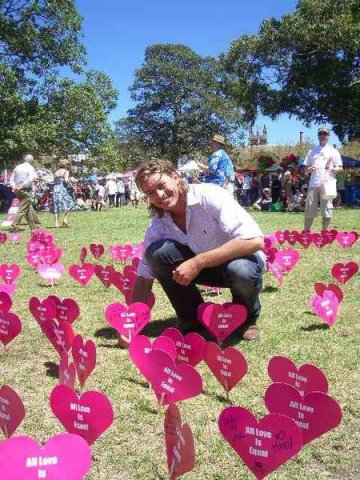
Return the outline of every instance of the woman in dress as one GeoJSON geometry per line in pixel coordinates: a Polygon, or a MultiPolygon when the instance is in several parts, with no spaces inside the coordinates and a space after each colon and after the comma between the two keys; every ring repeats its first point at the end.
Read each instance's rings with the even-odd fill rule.
{"type": "Polygon", "coordinates": [[[69,227],[68,219],[71,211],[75,205],[74,201],[72,197],[69,193],[67,189],[67,185],[69,181],[69,176],[70,164],[68,160],[60,160],[57,169],[54,174],[55,179],[54,182],[54,186],[52,194],[52,211],[55,217],[55,228],[59,228],[60,225],[59,220],[59,214],[64,213],[64,217],[62,225],[64,227],[69,227]]]}

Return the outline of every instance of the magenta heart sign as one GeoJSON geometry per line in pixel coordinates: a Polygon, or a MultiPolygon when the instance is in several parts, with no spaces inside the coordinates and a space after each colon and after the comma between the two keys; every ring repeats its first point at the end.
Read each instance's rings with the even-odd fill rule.
{"type": "Polygon", "coordinates": [[[244,305],[229,303],[220,304],[210,303],[198,312],[199,321],[203,324],[214,337],[220,341],[223,341],[246,321],[247,315],[247,310],[244,305]]]}
{"type": "Polygon", "coordinates": [[[317,316],[330,326],[332,326],[336,322],[339,304],[339,300],[334,292],[330,290],[325,290],[322,296],[316,295],[312,297],[310,304],[313,311],[317,316]]]}
{"type": "Polygon", "coordinates": [[[32,314],[40,326],[41,326],[43,322],[47,319],[54,319],[56,316],[56,306],[51,299],[47,298],[42,301],[37,297],[31,297],[29,301],[29,309],[32,314]]]}
{"type": "Polygon", "coordinates": [[[104,245],[102,244],[97,244],[93,243],[89,245],[90,251],[95,259],[99,260],[101,258],[105,251],[104,245]]]}
{"type": "Polygon", "coordinates": [[[72,354],[77,373],[81,387],[85,385],[87,379],[94,369],[96,365],[96,345],[92,340],[88,340],[85,344],[82,335],[76,335],[72,342],[72,354]]]}
{"type": "Polygon", "coordinates": [[[13,284],[19,276],[21,273],[21,269],[19,265],[15,264],[3,264],[1,265],[0,266],[0,276],[3,280],[5,284],[13,284]]]}
{"type": "Polygon", "coordinates": [[[116,303],[108,305],[105,311],[105,316],[107,323],[115,329],[119,334],[130,342],[149,322],[151,317],[151,312],[149,306],[139,301],[128,306],[120,303],[116,303]]]}
{"type": "Polygon", "coordinates": [[[343,248],[348,248],[352,246],[356,243],[358,237],[357,236],[356,232],[338,232],[336,236],[336,240],[339,245],[343,248]]]}
{"type": "Polygon", "coordinates": [[[338,403],[331,397],[327,394],[322,392],[310,392],[304,397],[292,386],[282,383],[273,383],[268,388],[265,394],[265,403],[269,412],[284,415],[294,419],[296,423],[302,431],[303,435],[303,443],[306,444],[338,426],[342,418],[342,411],[338,403]]]}
{"type": "Polygon", "coordinates": [[[298,262],[300,258],[300,255],[298,251],[292,248],[287,248],[289,249],[284,249],[277,252],[275,256],[275,261],[281,268],[287,272],[290,272],[295,267],[298,262]]]}
{"type": "Polygon", "coordinates": [[[78,318],[80,314],[80,310],[78,305],[75,300],[70,298],[66,298],[62,300],[56,296],[52,295],[48,297],[56,306],[56,317],[59,321],[63,320],[71,324],[78,318]]]}
{"type": "Polygon", "coordinates": [[[64,352],[68,352],[71,347],[75,334],[70,324],[65,321],[60,321],[58,325],[56,321],[50,319],[46,319],[41,325],[41,329],[59,355],[61,356],[64,352]]]}
{"type": "Polygon", "coordinates": [[[35,440],[27,436],[20,436],[8,439],[0,443],[0,469],[2,478],[8,480],[36,480],[40,479],[53,480],[81,480],[89,472],[91,465],[91,452],[89,447],[85,440],[77,435],[69,434],[61,434],[50,438],[44,446],[39,445],[35,440]]]}
{"type": "Polygon", "coordinates": [[[5,292],[0,292],[0,313],[9,312],[12,306],[12,300],[9,294],[5,292]]]}
{"type": "Polygon", "coordinates": [[[14,339],[20,334],[22,330],[22,326],[20,318],[16,314],[9,312],[0,312],[0,341],[5,347],[14,339]]]}
{"type": "Polygon", "coordinates": [[[314,391],[320,391],[327,394],[328,388],[328,381],[326,376],[321,369],[312,364],[303,364],[298,369],[292,360],[284,356],[275,356],[270,359],[268,366],[268,375],[273,382],[280,382],[288,384],[296,388],[302,396],[314,391]]]}
{"type": "Polygon", "coordinates": [[[93,264],[89,263],[84,263],[80,265],[78,265],[74,264],[69,267],[69,272],[70,276],[82,286],[84,287],[88,284],[95,272],[95,269],[93,264]]]}
{"type": "Polygon", "coordinates": [[[232,447],[255,476],[259,480],[265,477],[277,469],[297,454],[302,449],[302,434],[300,429],[292,419],[279,414],[270,414],[263,417],[259,422],[250,411],[244,408],[235,406],[225,408],[221,413],[218,422],[220,431],[225,439],[232,447]]]}
{"type": "Polygon", "coordinates": [[[184,337],[178,329],[174,328],[167,328],[161,335],[172,339],[176,346],[176,363],[181,364],[183,363],[191,365],[195,367],[198,364],[204,359],[204,355],[206,343],[205,339],[200,335],[196,333],[189,333],[184,337]]]}
{"type": "MultiPolygon", "coordinates": [[[[5,384],[0,387],[0,428],[6,437],[11,437],[21,423],[25,417],[25,408],[22,400],[15,390],[5,384]]],[[[0,472],[2,472],[1,468],[0,472]]]]}
{"type": "Polygon", "coordinates": [[[114,419],[114,415],[112,405],[108,398],[102,393],[95,391],[87,391],[79,397],[75,391],[70,387],[66,385],[58,385],[52,391],[50,397],[50,405],[54,414],[69,433],[73,433],[82,436],[90,446],[110,427],[114,419]]]}
{"type": "Polygon", "coordinates": [[[359,266],[356,262],[352,261],[349,262],[345,264],[343,263],[337,263],[333,265],[331,272],[332,275],[339,283],[344,284],[348,282],[359,270],[359,266]]]}

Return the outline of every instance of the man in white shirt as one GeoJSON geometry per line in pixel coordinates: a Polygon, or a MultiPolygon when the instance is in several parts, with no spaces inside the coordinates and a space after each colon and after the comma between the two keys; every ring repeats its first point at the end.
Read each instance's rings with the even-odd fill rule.
{"type": "Polygon", "coordinates": [[[318,130],[319,145],[311,149],[308,153],[304,161],[305,169],[305,173],[310,174],[310,178],[308,186],[308,191],[305,208],[305,219],[304,230],[310,230],[314,219],[317,215],[317,211],[319,203],[322,217],[322,229],[328,231],[332,215],[333,209],[332,200],[323,200],[321,192],[321,185],[325,177],[332,179],[336,182],[336,173],[342,171],[342,163],[341,156],[338,150],[328,144],[330,130],[326,127],[320,127],[318,130]]]}
{"type": "Polygon", "coordinates": [[[107,180],[105,187],[105,188],[108,198],[110,208],[115,206],[115,196],[117,192],[117,186],[115,180],[112,178],[111,178],[107,180]]]}
{"type": "Polygon", "coordinates": [[[10,184],[15,194],[20,201],[19,209],[13,220],[11,230],[15,232],[23,217],[25,216],[31,230],[35,229],[36,224],[41,224],[34,210],[31,202],[32,188],[33,182],[37,176],[33,165],[34,159],[32,155],[26,154],[23,158],[23,162],[14,169],[10,180],[10,184]]]}
{"type": "Polygon", "coordinates": [[[266,260],[263,250],[263,235],[259,227],[249,214],[221,187],[210,184],[186,184],[170,162],[159,160],[150,163],[139,168],[136,177],[136,183],[147,196],[154,214],[153,220],[146,233],[144,243],[144,254],[137,271],[137,279],[133,290],[132,301],[146,302],[155,278],[159,281],[178,315],[183,331],[190,331],[198,328],[197,309],[203,300],[196,284],[230,288],[234,303],[241,303],[247,307],[248,317],[243,333],[243,338],[251,341],[260,337],[260,328],[255,324],[261,308],[259,297],[266,260]]]}

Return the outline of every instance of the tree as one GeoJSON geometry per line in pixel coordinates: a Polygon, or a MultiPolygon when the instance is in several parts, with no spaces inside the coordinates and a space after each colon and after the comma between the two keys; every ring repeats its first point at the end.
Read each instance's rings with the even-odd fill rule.
{"type": "Polygon", "coordinates": [[[334,130],[341,139],[356,137],[360,135],[360,5],[358,0],[300,0],[293,14],[285,15],[279,20],[271,18],[263,22],[257,35],[244,35],[232,43],[228,53],[222,56],[222,61],[228,73],[236,78],[231,78],[226,87],[227,94],[234,99],[245,109],[247,120],[253,122],[259,110],[264,114],[274,118],[279,114],[284,112],[295,116],[307,124],[329,122],[333,124],[334,130]]]}
{"type": "Polygon", "coordinates": [[[210,57],[203,58],[186,46],[182,45],[161,44],[149,46],[145,52],[145,61],[141,68],[137,70],[134,83],[130,90],[136,106],[128,111],[128,116],[117,123],[117,132],[120,137],[136,139],[138,144],[142,144],[145,150],[151,150],[174,161],[180,156],[208,143],[210,136],[218,131],[226,135],[240,130],[242,119],[241,111],[231,99],[226,99],[222,93],[223,73],[218,62],[210,57]]]}

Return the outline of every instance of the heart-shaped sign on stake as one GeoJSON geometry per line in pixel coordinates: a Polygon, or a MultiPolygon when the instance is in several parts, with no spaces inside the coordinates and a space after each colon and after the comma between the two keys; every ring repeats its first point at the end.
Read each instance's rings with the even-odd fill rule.
{"type": "Polygon", "coordinates": [[[312,236],[312,242],[317,248],[321,249],[325,246],[328,245],[328,241],[326,237],[320,233],[313,233],[312,236]]]}
{"type": "Polygon", "coordinates": [[[68,358],[68,354],[64,351],[61,355],[59,367],[59,384],[67,385],[73,388],[74,388],[75,381],[76,375],[76,368],[74,364],[74,363],[69,364],[68,358]]]}
{"type": "Polygon", "coordinates": [[[312,244],[312,235],[310,231],[304,231],[300,233],[299,232],[297,239],[300,244],[306,249],[312,244]]]}
{"type": "Polygon", "coordinates": [[[163,336],[157,337],[152,343],[148,337],[141,335],[137,335],[131,342],[129,346],[129,354],[132,361],[136,366],[142,375],[150,382],[151,371],[147,361],[147,355],[153,350],[160,350],[166,353],[175,361],[177,350],[174,342],[171,338],[163,336]]]}
{"type": "Polygon", "coordinates": [[[40,253],[36,252],[32,252],[34,253],[29,253],[26,257],[27,262],[35,269],[37,269],[39,264],[40,264],[41,258],[41,257],[40,253]]]}
{"type": "Polygon", "coordinates": [[[149,306],[139,301],[128,306],[120,303],[115,303],[108,305],[105,311],[105,316],[107,323],[111,326],[125,339],[129,342],[149,323],[151,316],[151,312],[149,306]]]}
{"type": "Polygon", "coordinates": [[[280,245],[284,243],[286,240],[285,236],[285,232],[280,230],[279,230],[275,232],[274,235],[277,241],[280,245]]]}
{"type": "Polygon", "coordinates": [[[19,317],[15,314],[10,312],[0,312],[0,341],[5,347],[15,338],[21,333],[22,327],[21,321],[19,317]]]}
{"type": "Polygon", "coordinates": [[[338,299],[336,295],[333,291],[329,290],[325,290],[322,296],[316,295],[312,297],[310,304],[313,311],[316,315],[324,321],[330,326],[334,325],[336,321],[338,312],[339,303],[338,299]]]}
{"type": "Polygon", "coordinates": [[[338,285],[334,284],[329,284],[327,285],[319,282],[314,285],[315,291],[318,295],[322,296],[326,290],[331,290],[336,296],[340,304],[343,299],[344,295],[344,294],[340,287],[338,285]]]}
{"type": "Polygon", "coordinates": [[[112,282],[112,276],[115,271],[114,267],[107,265],[109,266],[96,265],[95,268],[95,274],[106,288],[109,288],[112,282]]]}
{"type": "Polygon", "coordinates": [[[91,452],[89,447],[85,440],[78,435],[68,434],[61,434],[50,438],[44,446],[39,445],[37,441],[30,437],[26,436],[19,436],[8,439],[0,443],[0,469],[3,480],[35,480],[39,479],[54,480],[64,479],[69,480],[82,480],[91,468],[91,452]]]}
{"type": "Polygon", "coordinates": [[[105,251],[104,245],[102,244],[97,244],[93,243],[89,245],[90,251],[95,259],[98,260],[101,258],[105,251]]]}
{"type": "Polygon", "coordinates": [[[60,321],[58,325],[54,320],[46,319],[41,325],[41,329],[60,356],[61,356],[63,352],[68,352],[71,347],[75,335],[71,326],[68,322],[60,321]]]}
{"type": "Polygon", "coordinates": [[[92,340],[88,340],[85,344],[81,335],[76,335],[73,340],[72,345],[72,354],[76,368],[77,373],[81,387],[85,385],[87,379],[94,369],[96,365],[96,345],[92,340]]]}
{"type": "Polygon", "coordinates": [[[204,307],[199,311],[198,308],[198,319],[217,340],[223,341],[246,321],[247,315],[247,308],[243,305],[232,303],[226,303],[222,304],[209,303],[211,304],[204,307]]]}
{"type": "Polygon", "coordinates": [[[42,264],[42,263],[38,265],[38,272],[40,276],[50,284],[53,285],[58,282],[61,277],[65,271],[65,266],[58,262],[57,263],[49,264],[42,264]]]}
{"type": "Polygon", "coordinates": [[[10,233],[9,238],[10,241],[14,244],[19,243],[23,237],[23,235],[19,233],[10,233]]]}
{"type": "Polygon", "coordinates": [[[297,454],[302,449],[302,434],[300,429],[292,419],[279,414],[270,414],[263,417],[259,422],[250,411],[244,408],[235,406],[225,408],[221,413],[218,422],[221,434],[225,438],[258,480],[260,480],[270,474],[297,454]]]}
{"type": "Polygon", "coordinates": [[[287,242],[291,245],[295,245],[295,244],[298,240],[298,238],[299,232],[295,231],[291,231],[285,230],[284,233],[285,238],[287,242]]]}
{"type": "MultiPolygon", "coordinates": [[[[149,307],[151,311],[152,309],[155,304],[155,296],[153,292],[151,291],[149,294],[149,295],[146,303],[149,307]]],[[[128,307],[131,303],[132,297],[132,290],[128,290],[123,293],[125,298],[125,302],[128,307]]]]}
{"type": "Polygon", "coordinates": [[[3,280],[5,284],[13,284],[19,276],[21,273],[21,268],[16,264],[4,264],[0,265],[0,276],[3,280]]]}
{"type": "Polygon", "coordinates": [[[349,262],[345,264],[343,263],[337,263],[333,265],[331,272],[332,275],[339,283],[344,284],[348,282],[359,270],[359,266],[356,262],[352,261],[349,262]]]}
{"type": "Polygon", "coordinates": [[[88,252],[86,247],[82,247],[80,253],[79,260],[80,258],[80,263],[82,264],[84,263],[87,256],[88,252]]]}
{"type": "Polygon", "coordinates": [[[268,266],[268,270],[276,279],[278,283],[278,286],[281,287],[283,283],[284,279],[283,271],[279,265],[275,262],[271,263],[270,261],[267,265],[268,266]]]}
{"type": "Polygon", "coordinates": [[[202,379],[199,373],[192,366],[184,364],[180,365],[176,365],[173,359],[166,353],[160,350],[152,350],[148,355],[147,359],[150,373],[150,380],[160,405],[164,405],[181,401],[194,397],[200,394],[202,390],[202,379]]]}
{"type": "Polygon", "coordinates": [[[50,397],[50,404],[52,411],[67,431],[81,436],[91,445],[110,427],[114,419],[113,407],[107,396],[100,392],[94,391],[87,391],[79,397],[75,391],[70,387],[66,385],[58,385],[52,391],[50,397]]]}
{"type": "Polygon", "coordinates": [[[9,312],[12,306],[12,300],[9,294],[5,292],[0,292],[0,314],[5,312],[9,312]]]}
{"type": "Polygon", "coordinates": [[[248,373],[248,367],[246,358],[240,351],[233,347],[228,347],[222,351],[219,346],[214,343],[210,342],[206,346],[204,360],[215,377],[223,387],[228,394],[241,380],[248,373]]]}
{"type": "Polygon", "coordinates": [[[328,244],[332,244],[335,240],[337,236],[338,233],[337,230],[332,229],[334,230],[323,230],[320,232],[322,236],[326,239],[328,244]]]}
{"type": "Polygon", "coordinates": [[[290,249],[284,249],[277,252],[275,256],[275,261],[281,268],[287,272],[291,272],[298,262],[300,258],[300,255],[298,251],[292,248],[288,248],[290,249]]]}
{"type": "Polygon", "coordinates": [[[200,335],[196,333],[189,333],[184,337],[178,329],[174,328],[168,328],[162,332],[162,336],[168,337],[172,339],[176,346],[177,351],[176,358],[176,363],[181,364],[188,364],[194,367],[201,362],[204,358],[205,349],[206,343],[205,339],[200,335]]]}
{"type": "Polygon", "coordinates": [[[288,384],[294,387],[299,391],[301,395],[305,395],[313,391],[320,391],[327,394],[328,388],[328,382],[326,376],[321,369],[312,364],[303,364],[298,369],[292,360],[284,356],[273,356],[270,360],[268,366],[268,375],[273,382],[279,382],[288,384]]]}
{"type": "Polygon", "coordinates": [[[37,297],[31,297],[29,301],[29,309],[32,314],[40,326],[41,326],[43,322],[47,319],[54,319],[56,316],[56,306],[51,299],[47,298],[42,301],[37,297]]]}
{"type": "MultiPolygon", "coordinates": [[[[5,436],[6,437],[11,437],[23,420],[25,416],[25,408],[22,400],[18,393],[10,387],[6,385],[2,385],[0,388],[0,428],[5,436]]],[[[0,470],[2,472],[1,467],[0,470]]]]}
{"type": "Polygon", "coordinates": [[[165,442],[170,480],[175,480],[193,469],[195,465],[195,451],[193,434],[190,427],[186,424],[182,424],[179,409],[174,403],[168,406],[165,416],[164,423],[165,442]]]}
{"type": "Polygon", "coordinates": [[[62,320],[66,321],[71,324],[78,318],[80,314],[80,310],[78,305],[76,301],[70,298],[66,298],[62,300],[56,296],[51,295],[47,298],[51,299],[56,306],[56,318],[61,321],[62,320]]]}
{"type": "Polygon", "coordinates": [[[82,265],[78,265],[74,264],[69,267],[69,272],[70,276],[82,286],[85,287],[91,279],[95,272],[95,269],[93,264],[89,263],[83,263],[82,265]]]}
{"type": "Polygon", "coordinates": [[[0,231],[0,244],[4,244],[7,240],[7,236],[6,232],[2,231],[0,231]]]}
{"type": "Polygon", "coordinates": [[[16,288],[16,284],[0,284],[0,293],[5,293],[9,295],[11,295],[15,292],[16,288]]]}
{"type": "Polygon", "coordinates": [[[273,383],[268,388],[265,394],[265,403],[269,412],[284,415],[288,417],[293,418],[302,431],[304,445],[310,442],[316,438],[335,428],[340,424],[342,417],[342,411],[340,406],[332,397],[325,393],[321,392],[310,392],[304,397],[299,393],[297,389],[284,383],[273,383]]]}
{"type": "Polygon", "coordinates": [[[343,248],[348,248],[352,246],[356,243],[357,239],[356,233],[354,232],[338,232],[336,238],[337,243],[343,248]]]}

